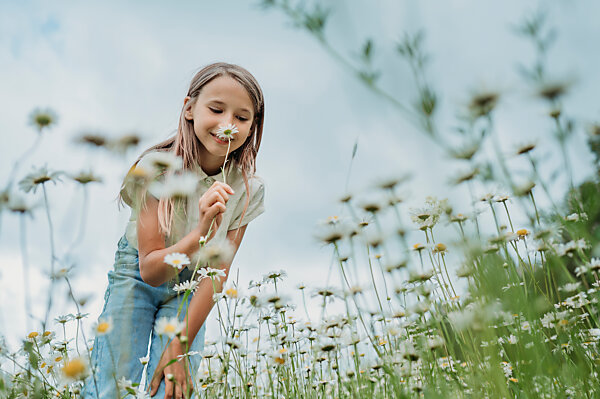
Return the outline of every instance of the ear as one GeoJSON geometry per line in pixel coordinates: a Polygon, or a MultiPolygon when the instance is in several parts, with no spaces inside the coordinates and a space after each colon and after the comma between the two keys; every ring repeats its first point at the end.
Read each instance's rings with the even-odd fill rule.
{"type": "Polygon", "coordinates": [[[193,120],[192,104],[190,102],[191,97],[187,96],[184,99],[184,111],[183,109],[185,119],[188,120],[193,120]]]}

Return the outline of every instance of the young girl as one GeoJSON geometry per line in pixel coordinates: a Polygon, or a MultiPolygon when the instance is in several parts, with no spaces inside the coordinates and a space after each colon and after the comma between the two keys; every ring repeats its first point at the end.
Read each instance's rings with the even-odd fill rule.
{"type": "MultiPolygon", "coordinates": [[[[213,305],[213,285],[210,279],[201,279],[194,294],[182,305],[184,294],[174,290],[176,283],[189,280],[192,276],[197,254],[202,245],[230,242],[234,255],[242,240],[248,223],[263,212],[264,187],[261,179],[255,176],[255,160],[261,141],[264,116],[264,103],[262,91],[254,77],[238,65],[215,63],[201,69],[193,78],[183,104],[178,129],[175,136],[145,151],[131,169],[123,184],[120,197],[131,207],[131,216],[125,234],[119,241],[113,270],[108,273],[109,284],[105,296],[104,308],[99,320],[110,325],[108,333],[96,337],[92,353],[92,362],[95,372],[86,382],[83,394],[85,398],[116,398],[125,394],[117,383],[121,378],[139,383],[143,369],[140,359],[146,356],[150,340],[149,358],[146,379],[151,395],[161,398],[181,398],[193,387],[189,372],[199,369],[200,355],[193,354],[203,349],[205,321],[213,305]],[[152,190],[152,185],[139,185],[139,175],[147,176],[147,171],[157,165],[168,168],[170,155],[178,156],[183,165],[180,174],[194,172],[198,176],[196,189],[185,198],[162,198],[159,190],[152,190]],[[181,304],[183,309],[178,317],[184,326],[180,334],[171,340],[157,334],[156,322],[177,316],[181,304]],[[165,263],[165,256],[178,253],[190,256],[191,264],[181,270],[165,263]],[[192,353],[183,361],[169,362],[188,352],[192,353]],[[188,358],[190,369],[184,370],[188,358]]],[[[216,289],[220,291],[229,271],[233,255],[218,266],[225,271],[225,278],[216,280],[216,289]]],[[[157,184],[167,181],[168,173],[158,173],[157,184]]]]}

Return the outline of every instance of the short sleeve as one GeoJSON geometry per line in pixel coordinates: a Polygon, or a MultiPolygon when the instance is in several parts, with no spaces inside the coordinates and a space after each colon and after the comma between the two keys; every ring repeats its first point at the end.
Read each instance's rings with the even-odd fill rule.
{"type": "Polygon", "coordinates": [[[246,195],[244,194],[238,203],[236,207],[232,221],[230,222],[228,230],[234,230],[246,225],[260,215],[265,211],[264,204],[265,189],[263,180],[257,176],[253,176],[248,182],[250,193],[250,198],[247,209],[243,212],[246,205],[246,195]]]}

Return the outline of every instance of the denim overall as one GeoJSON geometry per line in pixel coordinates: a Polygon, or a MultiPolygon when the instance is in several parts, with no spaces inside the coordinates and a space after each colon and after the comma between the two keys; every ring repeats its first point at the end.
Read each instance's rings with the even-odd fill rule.
{"type": "MultiPolygon", "coordinates": [[[[139,269],[138,251],[130,245],[124,235],[118,243],[118,248],[115,255],[114,269],[108,273],[109,284],[104,297],[104,307],[99,319],[111,321],[112,329],[109,333],[95,337],[92,353],[92,365],[95,369],[95,384],[92,374],[86,381],[82,398],[113,399],[118,398],[115,380],[119,380],[123,376],[135,383],[140,382],[144,367],[138,359],[147,355],[149,339],[152,334],[146,377],[147,388],[168,340],[166,336],[160,337],[154,333],[155,320],[164,317],[175,317],[184,294],[179,294],[172,290],[177,281],[169,281],[158,287],[153,287],[142,280],[139,269]]],[[[202,325],[188,351],[202,351],[204,345],[205,325],[202,325]]],[[[201,359],[200,354],[188,357],[195,376],[201,359]]],[[[179,274],[179,281],[190,280],[192,272],[188,268],[179,274]]],[[[155,398],[164,398],[165,393],[164,377],[155,398]]],[[[184,319],[187,306],[185,304],[179,318],[184,319]]],[[[120,392],[123,397],[125,392],[120,392]]]]}

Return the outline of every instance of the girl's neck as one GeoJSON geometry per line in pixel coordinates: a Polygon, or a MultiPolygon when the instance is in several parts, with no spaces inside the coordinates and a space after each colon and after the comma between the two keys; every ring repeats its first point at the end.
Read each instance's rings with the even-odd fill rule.
{"type": "Polygon", "coordinates": [[[225,157],[218,157],[211,154],[206,151],[201,151],[200,165],[201,169],[209,176],[213,176],[219,173],[223,165],[224,160],[225,162],[225,157]]]}

